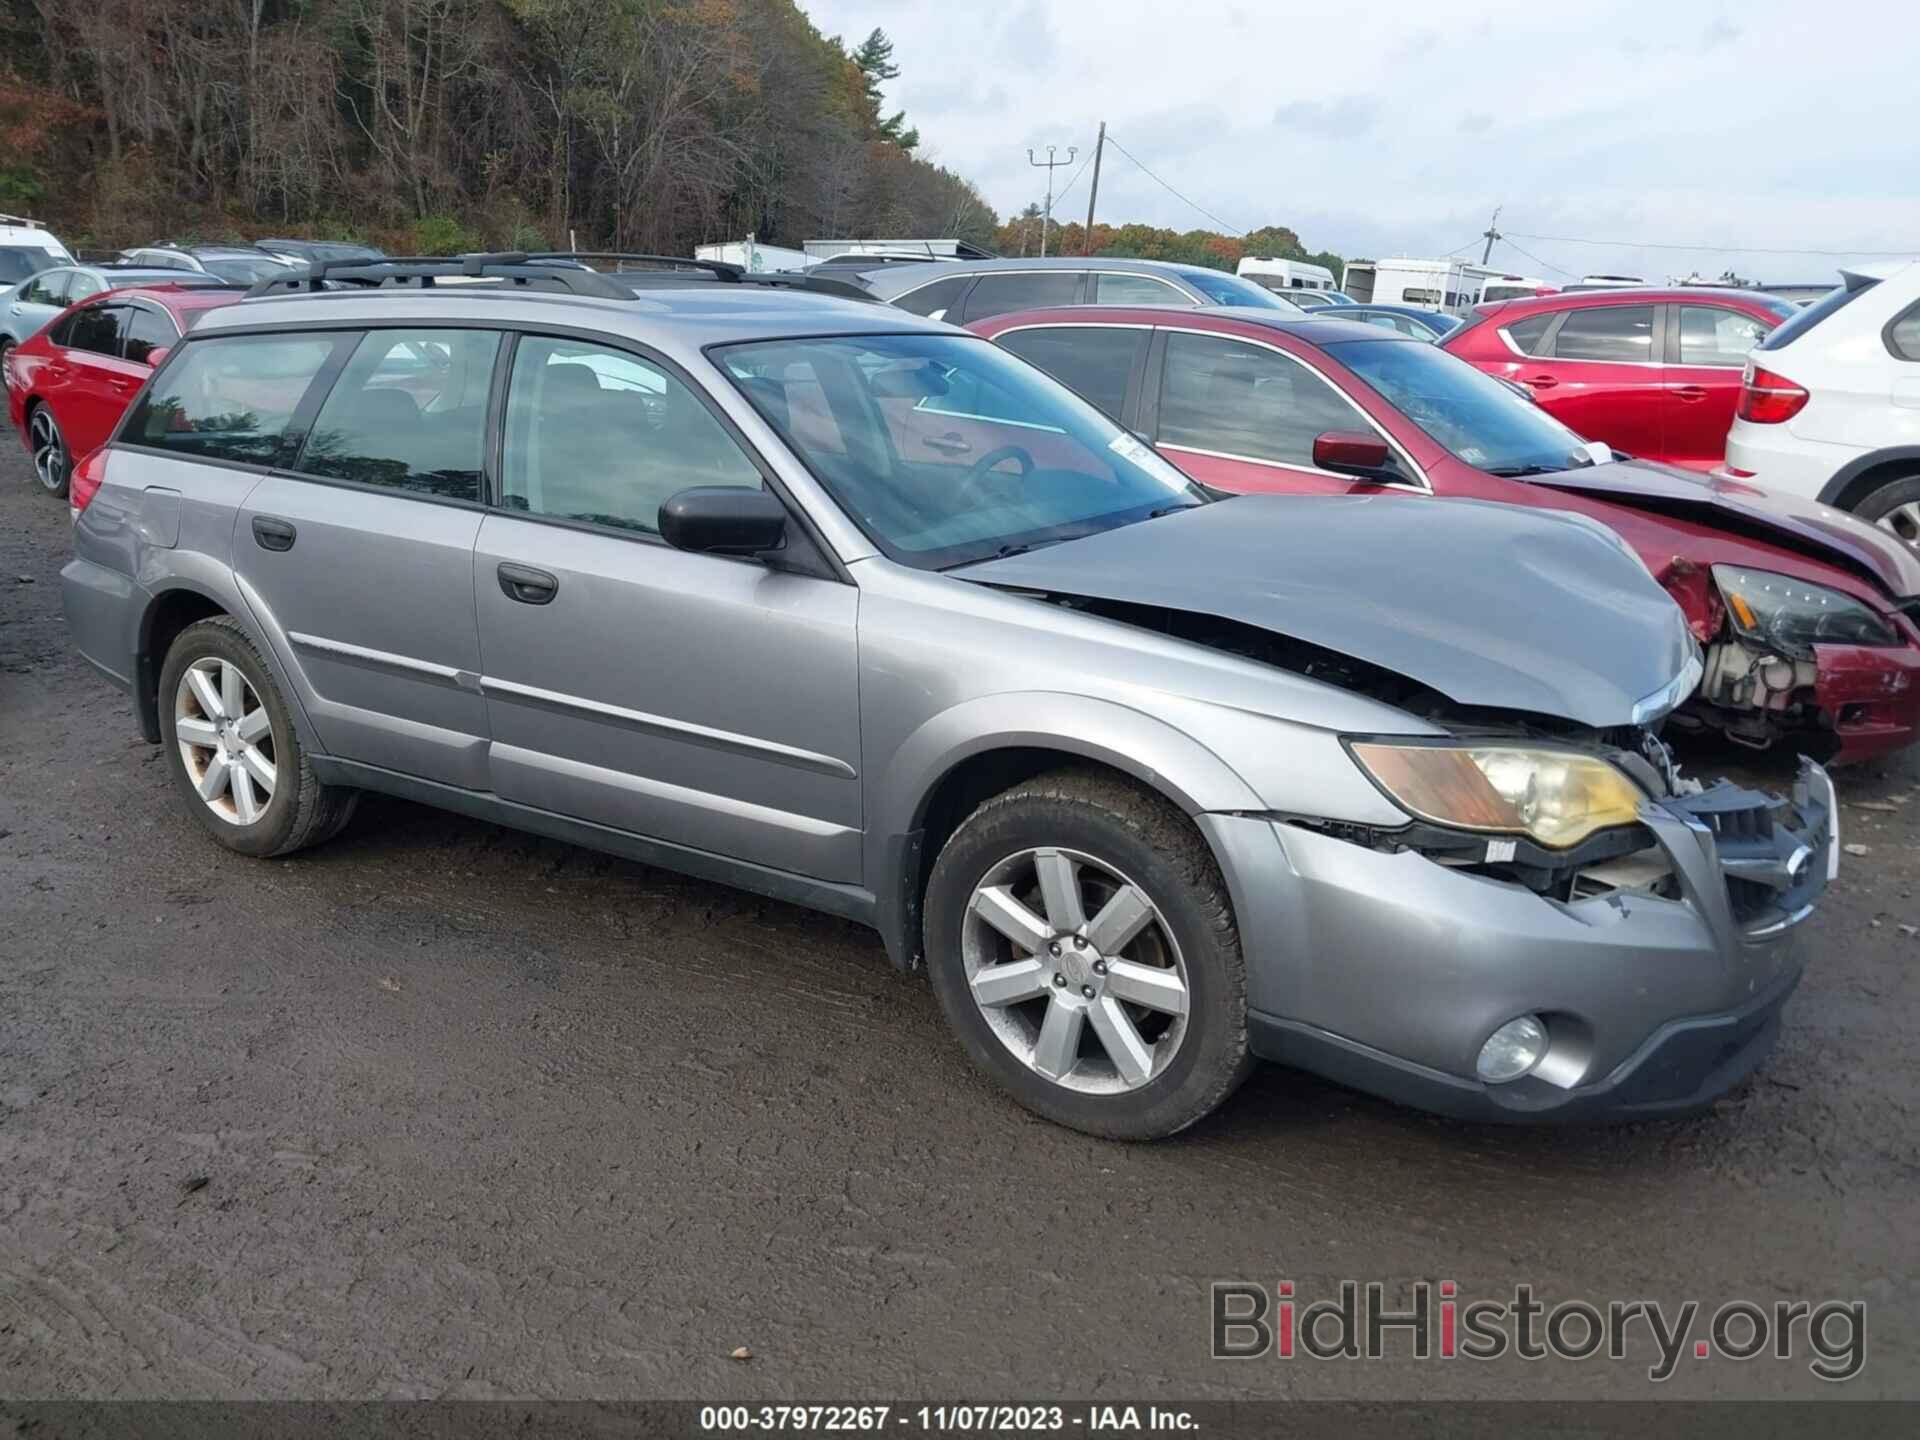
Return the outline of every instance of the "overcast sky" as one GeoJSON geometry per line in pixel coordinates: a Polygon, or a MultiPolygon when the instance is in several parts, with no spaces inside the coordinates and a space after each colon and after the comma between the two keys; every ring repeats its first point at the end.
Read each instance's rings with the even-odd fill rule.
{"type": "MultiPolygon", "coordinates": [[[[1730,268],[1759,280],[1831,280],[1841,258],[1734,249],[1920,251],[1920,11],[1913,0],[1370,0],[1350,4],[1255,0],[799,0],[823,32],[857,40],[878,24],[894,38],[900,74],[888,94],[922,133],[923,153],[970,177],[1004,216],[1043,196],[1045,172],[1028,168],[1027,147],[1079,145],[1079,161],[1054,175],[1066,187],[1091,151],[1098,122],[1171,186],[1237,230],[1274,222],[1294,227],[1308,247],[1350,255],[1479,253],[1477,238],[1496,204],[1512,243],[1495,246],[1495,263],[1552,280],[1599,271],[1657,278],[1730,268]],[[1727,246],[1706,251],[1645,249],[1649,244],[1727,246]]],[[[1102,167],[1099,219],[1220,229],[1110,148],[1102,167]]],[[[1057,205],[1056,219],[1085,218],[1085,175],[1057,205]]]]}

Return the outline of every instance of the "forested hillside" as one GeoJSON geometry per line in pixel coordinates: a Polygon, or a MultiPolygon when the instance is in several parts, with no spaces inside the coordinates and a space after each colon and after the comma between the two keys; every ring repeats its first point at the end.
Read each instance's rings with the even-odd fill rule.
{"type": "MultiPolygon", "coordinates": [[[[968,180],[920,157],[921,137],[905,114],[885,112],[880,86],[898,73],[890,42],[878,29],[857,45],[821,35],[794,0],[0,0],[0,211],[30,212],[53,223],[70,242],[99,250],[161,239],[244,239],[272,233],[371,240],[395,251],[441,253],[484,247],[580,246],[686,254],[696,243],[755,235],[774,244],[844,236],[957,237],[1008,255],[1038,253],[1039,208],[1002,223],[968,180]]],[[[1099,224],[1094,251],[1232,267],[1241,254],[1307,255],[1293,231],[1271,226],[1243,237],[1099,224]]],[[[1080,253],[1084,227],[1055,225],[1049,252],[1080,253]]]]}
{"type": "Polygon", "coordinates": [[[209,238],[289,231],[361,236],[406,249],[564,243],[571,229],[583,244],[684,254],[694,242],[755,232],[771,242],[850,234],[957,235],[990,245],[999,219],[965,180],[912,154],[919,140],[902,115],[883,116],[878,85],[895,73],[883,35],[849,50],[821,34],[789,0],[0,0],[0,210],[31,209],[92,246],[119,245],[190,232],[209,238]]]}

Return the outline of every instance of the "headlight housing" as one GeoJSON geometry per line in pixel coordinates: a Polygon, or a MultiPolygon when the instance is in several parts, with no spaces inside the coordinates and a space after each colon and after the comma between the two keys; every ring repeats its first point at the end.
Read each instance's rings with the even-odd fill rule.
{"type": "Polygon", "coordinates": [[[1442,826],[1475,831],[1522,834],[1548,849],[1568,849],[1603,829],[1635,822],[1644,794],[1622,771],[1601,758],[1577,752],[1506,743],[1431,745],[1354,740],[1348,749],[1367,774],[1400,806],[1416,816],[1442,826]]]}
{"type": "Polygon", "coordinates": [[[1837,591],[1773,573],[1717,564],[1711,570],[1737,635],[1771,651],[1794,658],[1812,660],[1816,643],[1895,647],[1902,642],[1892,626],[1854,598],[1837,591]]]}

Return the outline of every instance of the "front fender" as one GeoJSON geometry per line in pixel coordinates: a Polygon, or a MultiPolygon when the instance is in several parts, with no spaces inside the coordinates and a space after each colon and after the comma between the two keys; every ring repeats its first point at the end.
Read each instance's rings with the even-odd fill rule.
{"type": "Polygon", "coordinates": [[[1025,691],[975,698],[935,714],[910,733],[885,762],[870,790],[864,868],[876,900],[876,924],[895,964],[909,969],[918,953],[920,837],[928,803],[943,780],[968,759],[997,750],[1042,748],[1117,768],[1170,799],[1190,815],[1210,810],[1245,810],[1262,808],[1256,792],[1214,752],[1169,724],[1123,704],[1070,693],[1025,691]]]}

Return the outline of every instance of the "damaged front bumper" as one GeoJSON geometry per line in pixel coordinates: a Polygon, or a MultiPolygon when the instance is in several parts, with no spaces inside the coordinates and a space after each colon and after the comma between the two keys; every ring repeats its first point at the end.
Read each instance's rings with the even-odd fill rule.
{"type": "Polygon", "coordinates": [[[1201,816],[1233,891],[1248,968],[1251,1031],[1255,1053],[1426,1109],[1463,1118],[1508,1121],[1641,1117],[1702,1108],[1750,1073],[1773,1045],[1779,1012],[1802,972],[1795,933],[1838,868],[1837,804],[1825,770],[1805,760],[1790,800],[1731,785],[1647,803],[1640,818],[1652,844],[1583,870],[1564,899],[1408,849],[1377,848],[1296,822],[1245,815],[1201,816]],[[1475,1058],[1493,1031],[1522,1014],[1541,1017],[1549,1034],[1547,1053],[1530,1074],[1509,1084],[1486,1084],[1475,1077],[1475,1058]]]}

